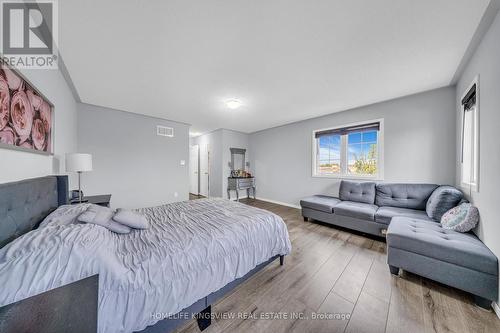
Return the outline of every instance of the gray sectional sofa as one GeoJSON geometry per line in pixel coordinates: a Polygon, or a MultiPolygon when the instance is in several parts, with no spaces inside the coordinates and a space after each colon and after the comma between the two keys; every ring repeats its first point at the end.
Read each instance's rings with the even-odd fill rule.
{"type": "MultiPolygon", "coordinates": [[[[300,201],[303,216],[305,220],[309,218],[363,232],[381,236],[384,236],[393,216],[404,216],[432,221],[432,218],[428,216],[426,209],[430,196],[440,186],[432,184],[386,184],[382,183],[342,181],[340,185],[339,197],[316,195],[306,198],[300,201]]],[[[451,203],[454,207],[462,198],[461,194],[451,203]]]]}
{"type": "Polygon", "coordinates": [[[301,200],[302,214],[305,221],[312,219],[380,236],[387,236],[387,251],[388,263],[391,273],[398,274],[400,268],[474,294],[477,305],[488,308],[498,295],[498,259],[472,232],[464,233],[443,229],[439,222],[443,214],[463,201],[463,193],[454,187],[429,184],[386,184],[382,183],[342,181],[340,186],[339,197],[317,195],[301,200]]]}

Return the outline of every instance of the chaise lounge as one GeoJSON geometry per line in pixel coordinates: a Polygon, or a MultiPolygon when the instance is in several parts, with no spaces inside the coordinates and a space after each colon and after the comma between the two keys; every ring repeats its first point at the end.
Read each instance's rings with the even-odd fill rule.
{"type": "Polygon", "coordinates": [[[398,275],[400,268],[419,275],[468,292],[474,295],[475,303],[484,308],[490,308],[491,302],[497,298],[498,292],[498,261],[495,255],[472,233],[462,233],[442,228],[439,223],[425,221],[404,217],[394,217],[387,232],[387,252],[389,268],[392,274],[398,275]]]}

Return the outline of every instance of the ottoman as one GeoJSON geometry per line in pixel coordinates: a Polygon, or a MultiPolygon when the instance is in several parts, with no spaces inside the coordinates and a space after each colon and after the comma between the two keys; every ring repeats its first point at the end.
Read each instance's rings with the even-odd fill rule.
{"type": "Polygon", "coordinates": [[[397,275],[400,268],[405,270],[473,294],[477,305],[487,308],[491,307],[491,301],[496,300],[498,296],[498,261],[495,255],[472,233],[461,233],[451,230],[443,229],[439,223],[405,217],[394,217],[387,231],[387,248],[388,262],[391,273],[397,275]]]}

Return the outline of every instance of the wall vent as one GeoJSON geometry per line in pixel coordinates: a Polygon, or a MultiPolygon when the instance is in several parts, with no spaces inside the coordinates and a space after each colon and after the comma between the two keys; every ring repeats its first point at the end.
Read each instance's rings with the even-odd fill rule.
{"type": "Polygon", "coordinates": [[[157,135],[160,136],[170,137],[174,137],[174,130],[173,128],[159,125],[157,125],[157,135]]]}

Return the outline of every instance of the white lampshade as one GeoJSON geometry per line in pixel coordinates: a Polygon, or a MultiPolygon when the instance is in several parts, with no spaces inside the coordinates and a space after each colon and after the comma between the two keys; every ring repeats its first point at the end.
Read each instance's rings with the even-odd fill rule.
{"type": "Polygon", "coordinates": [[[66,171],[71,172],[79,172],[92,171],[92,155],[90,154],[78,153],[72,153],[70,154],[66,154],[66,171]]]}

